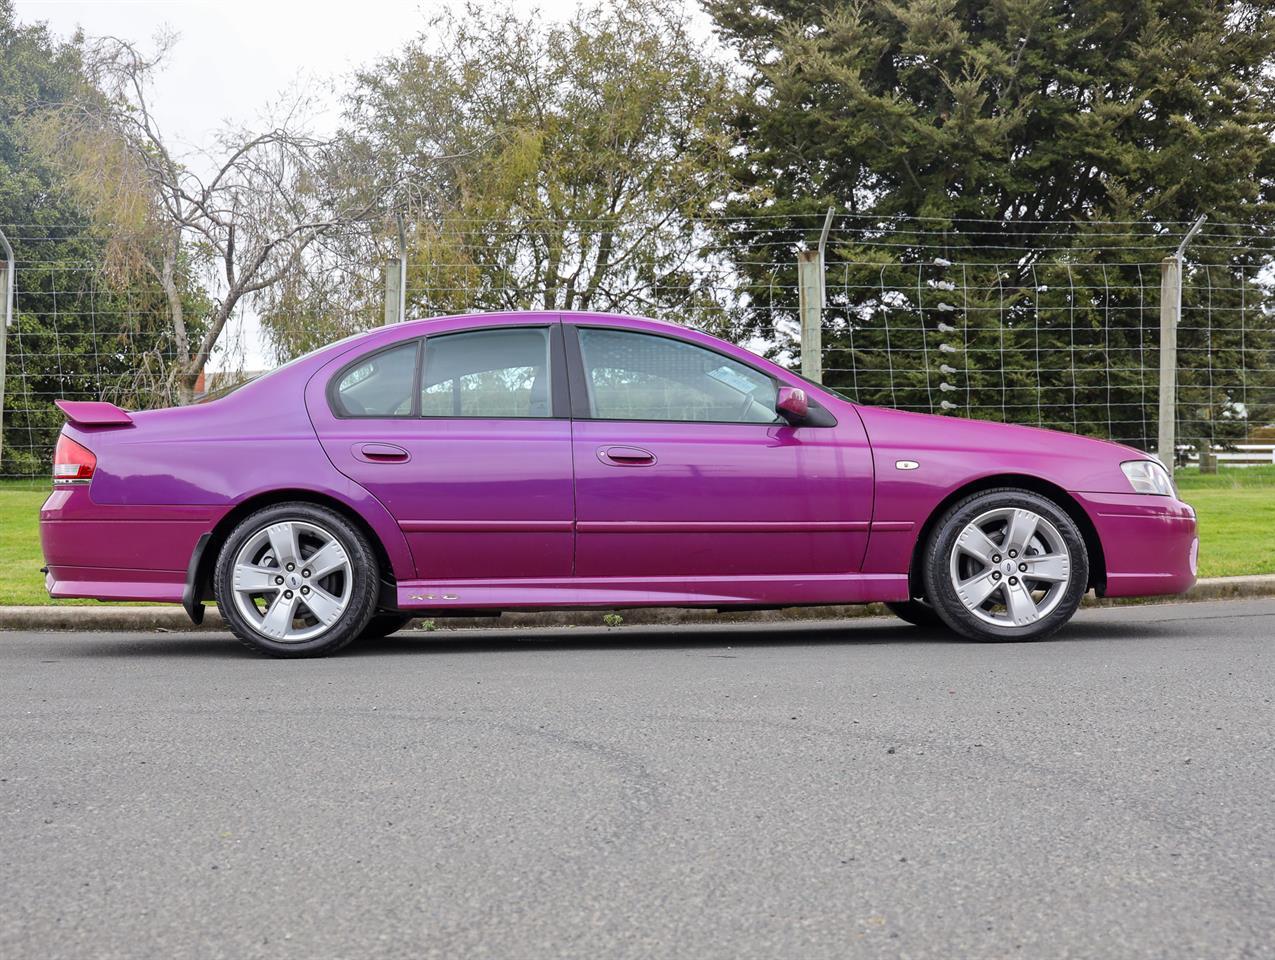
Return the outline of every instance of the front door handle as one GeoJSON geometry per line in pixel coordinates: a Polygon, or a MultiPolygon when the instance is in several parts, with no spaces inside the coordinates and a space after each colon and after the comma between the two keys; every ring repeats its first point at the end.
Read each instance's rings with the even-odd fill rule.
{"type": "Polygon", "coordinates": [[[656,458],[653,453],[640,447],[621,445],[598,447],[597,454],[600,461],[607,464],[617,466],[648,466],[656,463],[656,458]]]}
{"type": "Polygon", "coordinates": [[[375,463],[400,463],[410,461],[410,455],[407,450],[394,444],[382,443],[365,443],[355,447],[355,456],[366,462],[375,463]]]}

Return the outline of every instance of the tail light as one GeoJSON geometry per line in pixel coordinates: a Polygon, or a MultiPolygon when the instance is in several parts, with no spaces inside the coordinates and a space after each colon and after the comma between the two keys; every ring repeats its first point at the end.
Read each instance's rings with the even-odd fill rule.
{"type": "Polygon", "coordinates": [[[96,465],[96,457],[92,452],[79,443],[64,435],[60,435],[55,450],[53,468],[53,484],[67,484],[88,483],[93,476],[96,465]]]}

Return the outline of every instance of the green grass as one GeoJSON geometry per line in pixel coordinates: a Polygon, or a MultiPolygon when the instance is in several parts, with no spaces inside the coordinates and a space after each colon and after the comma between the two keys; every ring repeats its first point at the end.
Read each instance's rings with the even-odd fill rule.
{"type": "Polygon", "coordinates": [[[1181,470],[1176,475],[1181,497],[1196,508],[1200,531],[1200,576],[1207,577],[1275,573],[1275,467],[1222,468],[1216,475],[1201,475],[1195,470],[1181,470]]]}
{"type": "MultiPolygon", "coordinates": [[[[1193,470],[1179,471],[1177,478],[1182,497],[1196,508],[1201,528],[1200,577],[1275,573],[1275,467],[1223,468],[1219,474],[1204,476],[1193,470]]],[[[43,565],[38,536],[38,510],[50,491],[47,482],[23,481],[0,481],[0,604],[8,605],[53,603],[46,594],[39,567],[43,565]]],[[[56,601],[60,603],[92,602],[88,601],[56,601]]]]}
{"type": "Polygon", "coordinates": [[[52,603],[44,589],[43,576],[38,570],[43,564],[38,535],[38,511],[49,491],[49,484],[26,481],[6,481],[0,484],[0,604],[12,605],[52,603]]]}

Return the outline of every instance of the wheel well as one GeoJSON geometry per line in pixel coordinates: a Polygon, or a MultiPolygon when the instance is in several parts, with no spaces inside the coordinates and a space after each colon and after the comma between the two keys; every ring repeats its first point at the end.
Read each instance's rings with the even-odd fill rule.
{"type": "Polygon", "coordinates": [[[246,517],[262,508],[283,502],[304,502],[326,507],[340,514],[364,534],[376,555],[380,569],[381,579],[394,582],[393,569],[384,544],[362,516],[342,502],[327,495],[306,490],[285,489],[259,494],[236,505],[215,526],[200,558],[195,577],[196,597],[198,602],[213,596],[213,574],[221,548],[235,526],[246,517]]]}
{"type": "Polygon", "coordinates": [[[1036,477],[1014,474],[1001,474],[978,479],[954,490],[937,505],[926,520],[915,543],[909,568],[909,582],[914,596],[920,596],[920,561],[929,539],[939,520],[954,503],[974,493],[984,490],[1009,486],[1028,490],[1048,498],[1069,515],[1081,533],[1089,556],[1089,587],[1096,589],[1101,596],[1106,584],[1106,566],[1101,541],[1091,520],[1077,501],[1061,487],[1036,477]]]}

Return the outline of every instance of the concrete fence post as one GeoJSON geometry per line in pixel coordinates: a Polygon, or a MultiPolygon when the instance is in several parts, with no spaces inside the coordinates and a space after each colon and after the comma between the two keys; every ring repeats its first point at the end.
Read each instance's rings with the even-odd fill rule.
{"type": "Polygon", "coordinates": [[[804,377],[822,384],[823,377],[822,358],[822,315],[826,305],[825,252],[828,237],[835,213],[835,208],[828,207],[817,248],[813,251],[799,251],[797,256],[801,354],[801,372],[804,377]]]}
{"type": "Polygon", "coordinates": [[[13,249],[4,233],[0,230],[0,244],[5,254],[5,259],[0,264],[0,276],[3,280],[0,290],[3,300],[0,311],[3,315],[3,325],[0,325],[0,464],[3,457],[3,435],[4,405],[6,386],[6,361],[8,329],[13,320],[15,279],[16,264],[13,249]]]}
{"type": "Polygon", "coordinates": [[[1190,228],[1180,243],[1174,255],[1161,262],[1160,345],[1160,374],[1158,424],[1158,455],[1171,477],[1175,471],[1176,449],[1177,334],[1180,321],[1185,250],[1207,219],[1202,214],[1190,228]]]}
{"type": "Polygon", "coordinates": [[[383,325],[388,326],[398,322],[401,314],[400,298],[402,287],[402,273],[400,259],[386,259],[384,266],[384,278],[385,284],[383,325]]]}
{"type": "Polygon", "coordinates": [[[1177,334],[1180,304],[1181,263],[1175,255],[1161,261],[1158,432],[1158,456],[1171,476],[1174,470],[1176,435],[1176,408],[1177,334]]]}
{"type": "Polygon", "coordinates": [[[798,255],[798,271],[799,305],[801,320],[801,369],[802,375],[816,382],[822,382],[822,308],[821,301],[822,279],[822,261],[817,251],[800,251],[798,255]]]}
{"type": "Polygon", "coordinates": [[[387,260],[385,267],[385,301],[383,325],[387,326],[405,320],[406,312],[407,255],[404,218],[401,211],[395,214],[397,233],[397,259],[387,260]]]}

